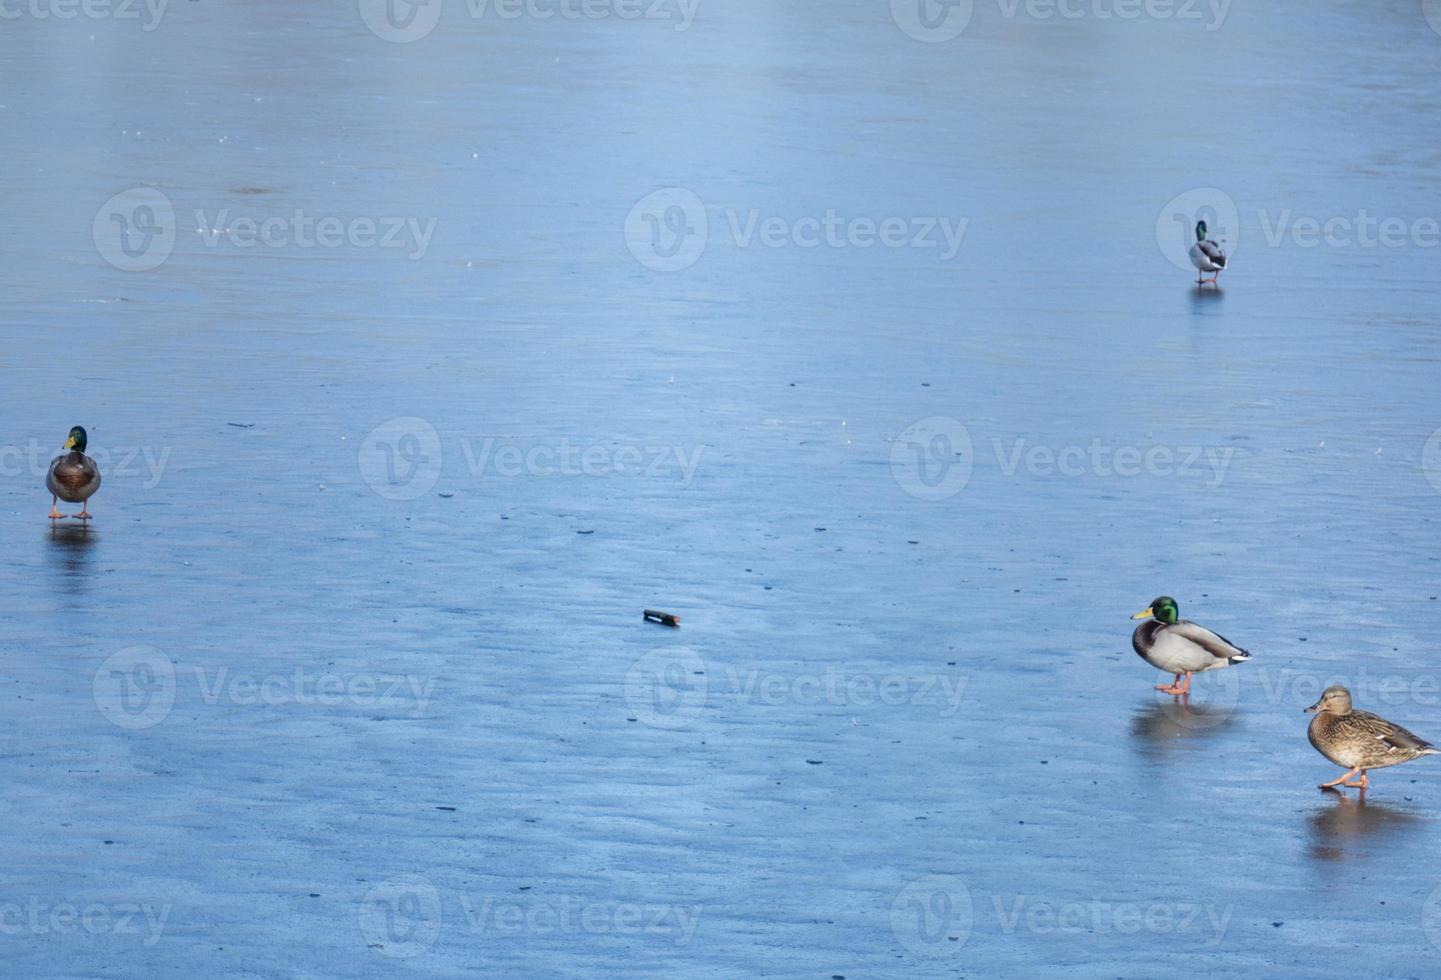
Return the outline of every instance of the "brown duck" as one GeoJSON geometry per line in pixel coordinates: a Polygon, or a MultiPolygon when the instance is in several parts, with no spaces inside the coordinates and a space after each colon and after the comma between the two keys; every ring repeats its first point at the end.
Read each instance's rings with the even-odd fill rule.
{"type": "Polygon", "coordinates": [[[52,521],[62,519],[67,515],[58,512],[57,501],[62,499],[70,503],[82,502],[82,511],[72,516],[88,521],[92,516],[88,511],[88,499],[98,491],[101,483],[101,475],[94,461],[85,452],[87,445],[87,433],[83,427],[76,426],[72,428],[63,448],[70,451],[52,460],[45,483],[52,494],[52,508],[49,517],[52,521]]]}
{"type": "Polygon", "coordinates": [[[1367,770],[1394,766],[1425,755],[1441,754],[1439,750],[1407,730],[1372,713],[1353,709],[1351,695],[1345,687],[1333,686],[1326,690],[1315,704],[1304,711],[1316,713],[1309,726],[1308,735],[1311,744],[1326,758],[1350,771],[1332,782],[1320,784],[1320,788],[1327,789],[1340,785],[1365,790],[1369,784],[1367,770]],[[1351,781],[1359,772],[1360,782],[1351,781]]]}

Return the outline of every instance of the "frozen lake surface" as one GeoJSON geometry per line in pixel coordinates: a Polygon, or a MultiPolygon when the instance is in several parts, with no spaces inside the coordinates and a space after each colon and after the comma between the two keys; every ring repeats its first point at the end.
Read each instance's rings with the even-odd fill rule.
{"type": "Polygon", "coordinates": [[[1364,806],[1315,790],[1339,773],[1307,745],[1302,709],[1333,679],[1351,685],[1360,705],[1441,740],[1438,380],[1441,38],[1418,3],[1176,5],[1177,16],[1105,16],[1129,5],[966,3],[950,8],[811,0],[633,4],[490,6],[202,0],[62,19],[47,5],[11,4],[0,27],[0,133],[7,173],[0,502],[0,690],[8,707],[0,771],[0,973],[20,977],[896,976],[1231,977],[1434,976],[1441,957],[1441,759],[1377,773],[1364,806]],[[1199,678],[1189,707],[1153,695],[1159,677],[1130,651],[1130,615],[1160,593],[1256,655],[1251,663],[1199,678]],[[90,530],[47,526],[43,469],[75,423],[107,472],[90,530]],[[1184,248],[1198,209],[1234,255],[1218,289],[1194,287],[1184,248]],[[679,631],[641,622],[644,607],[680,614],[679,631]]]}

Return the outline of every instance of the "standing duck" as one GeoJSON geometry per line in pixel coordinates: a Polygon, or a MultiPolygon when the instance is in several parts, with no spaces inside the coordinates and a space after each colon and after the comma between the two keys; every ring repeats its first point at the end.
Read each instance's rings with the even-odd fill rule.
{"type": "Polygon", "coordinates": [[[1174,695],[1189,694],[1192,673],[1221,668],[1251,659],[1251,654],[1218,634],[1195,623],[1179,619],[1177,603],[1172,597],[1163,596],[1154,600],[1150,607],[1134,615],[1131,619],[1147,619],[1134,631],[1132,639],[1135,651],[1152,666],[1175,675],[1172,685],[1158,685],[1157,690],[1174,695]]]}
{"type": "Polygon", "coordinates": [[[57,500],[62,499],[70,503],[82,502],[82,511],[72,516],[88,521],[92,516],[88,511],[88,499],[96,493],[101,483],[101,475],[94,461],[85,452],[87,445],[87,433],[83,427],[74,426],[62,448],[70,451],[52,460],[47,476],[46,484],[52,495],[52,510],[48,516],[52,521],[61,519],[66,516],[58,511],[57,500]]]}
{"type": "Polygon", "coordinates": [[[1315,704],[1303,710],[1316,713],[1308,727],[1308,737],[1313,747],[1330,761],[1350,770],[1337,779],[1319,786],[1324,790],[1341,785],[1365,790],[1369,784],[1367,770],[1393,766],[1427,755],[1441,754],[1439,750],[1405,729],[1374,714],[1353,709],[1350,692],[1343,686],[1331,686],[1315,704]],[[1350,781],[1358,772],[1360,782],[1350,781]]]}
{"type": "Polygon", "coordinates": [[[1207,224],[1203,221],[1198,221],[1196,228],[1196,242],[1189,250],[1190,261],[1198,270],[1197,286],[1207,282],[1218,285],[1219,272],[1227,266],[1227,257],[1219,244],[1207,237],[1207,224]],[[1203,278],[1203,273],[1213,273],[1212,277],[1208,279],[1203,278]]]}

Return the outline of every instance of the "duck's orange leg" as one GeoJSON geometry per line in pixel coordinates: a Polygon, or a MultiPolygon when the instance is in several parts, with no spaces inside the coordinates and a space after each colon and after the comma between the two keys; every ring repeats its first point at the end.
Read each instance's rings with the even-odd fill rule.
{"type": "Polygon", "coordinates": [[[92,515],[88,511],[88,503],[84,503],[82,506],[82,511],[72,516],[82,520],[83,521],[92,519],[92,515]]]}
{"type": "Polygon", "coordinates": [[[1191,672],[1185,672],[1185,674],[1177,673],[1172,684],[1168,686],[1157,686],[1157,690],[1165,693],[1177,696],[1185,695],[1189,693],[1191,682],[1191,672]],[[1184,675],[1184,684],[1181,682],[1184,675]]]}
{"type": "Polygon", "coordinates": [[[1369,787],[1369,781],[1366,769],[1360,769],[1361,778],[1359,783],[1344,781],[1341,785],[1365,790],[1369,787]]]}
{"type": "Polygon", "coordinates": [[[48,516],[52,521],[62,519],[66,516],[58,511],[57,502],[58,504],[58,498],[52,494],[52,508],[50,513],[48,516]]]}
{"type": "Polygon", "coordinates": [[[1338,778],[1328,783],[1319,784],[1319,788],[1326,789],[1333,788],[1339,785],[1365,787],[1365,776],[1362,772],[1363,784],[1358,784],[1349,782],[1350,779],[1359,772],[1363,771],[1358,768],[1352,769],[1338,778]]]}

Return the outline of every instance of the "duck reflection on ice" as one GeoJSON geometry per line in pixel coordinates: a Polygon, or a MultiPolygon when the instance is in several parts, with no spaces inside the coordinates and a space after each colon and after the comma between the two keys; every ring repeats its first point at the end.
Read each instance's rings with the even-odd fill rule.
{"type": "Polygon", "coordinates": [[[1412,813],[1392,806],[1367,801],[1363,792],[1355,800],[1336,790],[1322,790],[1323,799],[1317,809],[1309,818],[1310,856],[1323,860],[1338,860],[1348,857],[1344,845],[1368,838],[1383,840],[1389,837],[1399,837],[1421,821],[1412,813]]]}
{"type": "Polygon", "coordinates": [[[1227,723],[1235,719],[1238,709],[1232,704],[1194,702],[1187,697],[1167,698],[1146,704],[1134,713],[1131,725],[1132,736],[1150,748],[1165,748],[1181,740],[1211,738],[1223,731],[1227,723]]]}
{"type": "Polygon", "coordinates": [[[64,525],[52,524],[49,535],[49,546],[46,550],[48,562],[61,587],[76,592],[88,582],[91,559],[91,551],[98,541],[98,533],[87,525],[64,525]]]}
{"type": "Polygon", "coordinates": [[[1194,314],[1216,309],[1224,298],[1224,292],[1220,287],[1204,286],[1194,286],[1190,292],[1190,304],[1194,314]]]}

